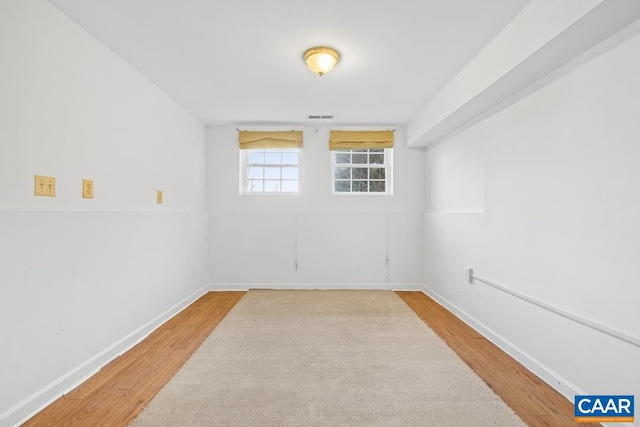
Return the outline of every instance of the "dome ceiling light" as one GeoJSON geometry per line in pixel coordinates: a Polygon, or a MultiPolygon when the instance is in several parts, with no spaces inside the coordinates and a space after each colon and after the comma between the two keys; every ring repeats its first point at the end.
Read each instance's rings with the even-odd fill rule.
{"type": "Polygon", "coordinates": [[[303,58],[308,68],[313,72],[321,76],[332,70],[339,61],[340,57],[336,50],[326,47],[314,47],[309,49],[304,53],[303,58]]]}

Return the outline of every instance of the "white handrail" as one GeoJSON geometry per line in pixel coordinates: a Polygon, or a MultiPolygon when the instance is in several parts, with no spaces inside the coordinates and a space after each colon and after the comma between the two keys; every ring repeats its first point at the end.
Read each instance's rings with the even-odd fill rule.
{"type": "Polygon", "coordinates": [[[553,306],[508,288],[476,274],[472,273],[471,278],[528,302],[549,311],[609,335],[634,345],[640,347],[640,339],[634,336],[621,332],[585,318],[553,306]]]}

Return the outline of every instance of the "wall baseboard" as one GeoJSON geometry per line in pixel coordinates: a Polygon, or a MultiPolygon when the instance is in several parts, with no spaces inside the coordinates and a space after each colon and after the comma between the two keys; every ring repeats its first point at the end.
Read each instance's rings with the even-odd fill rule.
{"type": "Polygon", "coordinates": [[[424,286],[420,283],[216,283],[211,285],[210,291],[227,291],[240,290],[245,291],[251,289],[266,289],[289,290],[412,290],[421,291],[424,286]]]}
{"type": "Polygon", "coordinates": [[[573,402],[575,395],[586,394],[585,392],[563,377],[514,344],[509,340],[500,334],[443,297],[439,294],[426,286],[423,286],[421,291],[451,312],[457,317],[486,338],[520,363],[569,400],[573,402]]]}
{"type": "Polygon", "coordinates": [[[204,286],[132,332],[42,388],[15,405],[0,415],[0,426],[17,426],[23,423],[57,399],[72,390],[97,372],[107,364],[136,345],[163,324],[190,305],[196,300],[209,291],[208,286],[204,286]]]}

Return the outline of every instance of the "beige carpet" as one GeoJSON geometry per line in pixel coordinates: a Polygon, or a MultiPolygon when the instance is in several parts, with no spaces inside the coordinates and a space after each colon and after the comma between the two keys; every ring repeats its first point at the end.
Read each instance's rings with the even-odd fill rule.
{"type": "Polygon", "coordinates": [[[159,393],[131,425],[136,427],[159,426],[523,426],[522,422],[392,291],[250,291],[225,318],[181,370],[159,393]]]}

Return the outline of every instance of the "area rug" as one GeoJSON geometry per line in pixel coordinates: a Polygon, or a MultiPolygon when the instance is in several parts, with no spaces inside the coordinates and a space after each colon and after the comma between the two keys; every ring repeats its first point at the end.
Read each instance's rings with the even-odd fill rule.
{"type": "Polygon", "coordinates": [[[182,426],[519,426],[525,425],[489,387],[432,332],[393,291],[272,291],[252,290],[238,303],[182,368],[131,424],[135,427],[182,426]]]}

